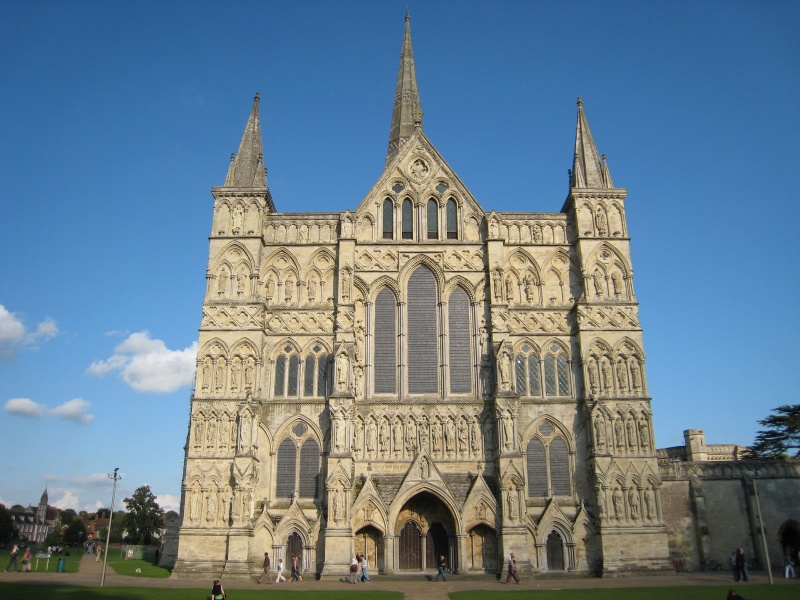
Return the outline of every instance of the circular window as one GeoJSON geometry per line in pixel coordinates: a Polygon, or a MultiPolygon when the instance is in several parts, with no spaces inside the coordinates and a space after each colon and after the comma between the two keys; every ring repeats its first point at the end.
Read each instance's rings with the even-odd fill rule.
{"type": "Polygon", "coordinates": [[[398,182],[393,185],[392,189],[395,193],[399,193],[403,191],[404,190],[404,186],[400,183],[398,182]]]}
{"type": "Polygon", "coordinates": [[[292,429],[292,433],[297,437],[303,436],[308,430],[307,426],[302,423],[297,423],[292,429]]]}

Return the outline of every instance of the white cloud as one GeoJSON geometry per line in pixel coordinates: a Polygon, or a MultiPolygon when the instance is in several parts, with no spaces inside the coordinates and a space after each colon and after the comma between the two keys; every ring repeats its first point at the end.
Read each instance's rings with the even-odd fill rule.
{"type": "Polygon", "coordinates": [[[91,473],[93,474],[75,476],[70,478],[70,481],[77,484],[96,485],[107,485],[111,481],[107,473],[91,473]]]}
{"type": "Polygon", "coordinates": [[[59,333],[57,324],[52,318],[48,317],[38,325],[35,331],[29,332],[23,322],[16,314],[9,311],[2,305],[0,305],[0,360],[11,360],[16,352],[24,348],[36,348],[38,343],[47,341],[59,333]]]}
{"type": "Polygon", "coordinates": [[[54,489],[51,491],[63,494],[61,498],[48,502],[52,505],[64,510],[71,508],[75,510],[79,510],[79,504],[80,490],[67,488],[65,489],[54,489]]]}
{"type": "Polygon", "coordinates": [[[172,494],[161,494],[156,497],[156,501],[162,509],[166,512],[172,510],[176,512],[180,512],[180,497],[176,495],[172,494]]]}
{"type": "Polygon", "coordinates": [[[31,418],[38,418],[44,415],[47,409],[44,405],[35,402],[28,398],[11,398],[6,403],[4,407],[5,412],[31,418]]]}
{"type": "Polygon", "coordinates": [[[182,350],[169,350],[161,339],[151,339],[149,331],[141,331],[130,335],[116,347],[112,356],[105,360],[93,361],[87,372],[96,376],[101,376],[109,372],[118,371],[123,380],[133,389],[140,392],[160,392],[167,393],[192,384],[196,363],[197,342],[182,350]]]}
{"type": "Polygon", "coordinates": [[[88,424],[94,419],[94,415],[86,413],[90,403],[81,398],[74,398],[49,411],[52,414],[62,419],[79,423],[88,424]]]}
{"type": "Polygon", "coordinates": [[[28,398],[12,398],[7,401],[4,407],[4,411],[8,413],[31,418],[38,418],[50,414],[65,420],[71,421],[84,424],[88,424],[94,419],[94,415],[88,414],[87,410],[90,406],[90,403],[81,398],[76,398],[68,401],[50,410],[46,405],[38,403],[28,398]]]}

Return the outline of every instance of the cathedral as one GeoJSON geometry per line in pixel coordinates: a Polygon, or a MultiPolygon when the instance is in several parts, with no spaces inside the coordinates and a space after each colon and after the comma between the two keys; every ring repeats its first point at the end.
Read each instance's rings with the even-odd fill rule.
{"type": "Polygon", "coordinates": [[[185,457],[175,577],[199,573],[244,577],[258,571],[265,550],[275,563],[297,554],[303,572],[323,578],[343,577],[354,553],[365,554],[373,571],[396,574],[434,571],[441,555],[453,571],[463,574],[497,573],[513,551],[522,572],[624,573],[671,570],[659,472],[625,212],[626,189],[615,186],[592,137],[582,103],[578,100],[575,146],[568,192],[560,212],[487,212],[424,134],[409,22],[406,18],[384,171],[364,198],[350,207],[330,207],[331,212],[279,212],[267,185],[257,95],[237,153],[232,156],[223,187],[213,187],[214,206],[197,363],[185,457]]]}

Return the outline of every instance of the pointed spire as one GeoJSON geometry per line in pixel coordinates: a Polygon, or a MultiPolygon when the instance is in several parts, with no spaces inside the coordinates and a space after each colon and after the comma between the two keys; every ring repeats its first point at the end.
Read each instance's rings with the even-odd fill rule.
{"type": "Polygon", "coordinates": [[[224,186],[228,187],[251,188],[266,188],[266,173],[263,162],[263,153],[259,114],[259,105],[260,95],[256,93],[252,110],[241,141],[238,153],[231,156],[231,161],[224,186]]]}
{"type": "Polygon", "coordinates": [[[571,182],[572,187],[584,188],[611,188],[611,180],[604,158],[602,164],[590,131],[586,117],[584,113],[582,98],[577,99],[578,111],[572,181],[571,182]]]}
{"type": "Polygon", "coordinates": [[[413,134],[416,128],[422,126],[422,114],[417,85],[410,30],[410,13],[406,11],[405,20],[405,30],[397,79],[395,96],[390,129],[387,157],[387,162],[396,155],[399,149],[413,134]]]}

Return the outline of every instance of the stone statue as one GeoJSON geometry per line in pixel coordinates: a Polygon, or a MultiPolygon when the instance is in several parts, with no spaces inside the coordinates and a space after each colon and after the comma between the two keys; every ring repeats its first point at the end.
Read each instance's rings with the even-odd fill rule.
{"type": "Polygon", "coordinates": [[[602,516],[607,514],[607,510],[606,495],[604,490],[600,487],[597,488],[598,510],[600,515],[602,516]]]}
{"type": "Polygon", "coordinates": [[[347,355],[343,350],[337,355],[336,362],[336,374],[337,388],[339,391],[343,391],[347,389],[349,370],[349,359],[347,355]]]}
{"type": "Polygon", "coordinates": [[[467,427],[463,420],[459,420],[458,427],[458,434],[459,446],[458,451],[464,453],[468,452],[468,439],[469,435],[467,427]]]}
{"type": "Polygon", "coordinates": [[[628,391],[628,380],[626,364],[624,361],[620,360],[616,365],[616,369],[618,385],[620,391],[628,391]]]}
{"type": "Polygon", "coordinates": [[[420,460],[419,464],[420,468],[420,479],[428,479],[430,475],[429,467],[429,463],[426,457],[424,455],[420,460]]]}
{"type": "Polygon", "coordinates": [[[360,419],[356,419],[355,422],[355,451],[360,452],[364,447],[364,426],[360,419]]]}
{"type": "Polygon", "coordinates": [[[364,517],[366,521],[374,521],[374,515],[375,509],[374,505],[369,501],[364,508],[364,517]]]}
{"type": "Polygon", "coordinates": [[[655,497],[654,493],[652,489],[648,487],[645,492],[645,496],[644,497],[646,514],[648,519],[654,520],[656,514],[655,497]]]}
{"type": "Polygon", "coordinates": [[[216,520],[216,502],[213,495],[210,491],[206,497],[206,519],[209,523],[216,520]]]}
{"type": "Polygon", "coordinates": [[[484,354],[488,351],[489,338],[488,329],[485,324],[485,320],[482,320],[482,324],[480,328],[480,343],[481,353],[484,354]]]}
{"type": "Polygon", "coordinates": [[[594,286],[596,297],[603,297],[603,276],[599,270],[595,270],[592,275],[593,286],[594,286]]]}
{"type": "Polygon", "coordinates": [[[222,516],[223,522],[227,524],[229,522],[230,516],[232,496],[228,491],[223,497],[223,509],[222,516]]]}
{"type": "Polygon", "coordinates": [[[269,277],[266,282],[265,287],[265,298],[268,302],[272,300],[274,296],[275,290],[275,284],[273,278],[269,277]]]}
{"type": "Polygon", "coordinates": [[[240,445],[240,452],[245,453],[248,451],[251,438],[251,430],[250,432],[251,424],[249,414],[245,412],[240,417],[239,437],[240,445]]]}
{"type": "Polygon", "coordinates": [[[612,498],[615,516],[618,520],[624,518],[624,499],[622,491],[618,488],[615,488],[612,498]]]}
{"type": "Polygon", "coordinates": [[[514,283],[512,277],[508,276],[505,281],[506,295],[508,303],[515,301],[514,290],[514,283]]]}
{"type": "Polygon", "coordinates": [[[599,236],[605,237],[608,233],[608,223],[606,214],[602,207],[597,209],[595,220],[599,236]]]}
{"type": "Polygon", "coordinates": [[[241,367],[240,359],[237,358],[233,360],[231,368],[231,390],[235,392],[238,388],[238,382],[240,381],[241,367]]]}
{"type": "Polygon", "coordinates": [[[190,494],[190,505],[189,516],[191,521],[193,522],[197,521],[199,514],[199,495],[197,491],[193,489],[190,494]]]}
{"type": "Polygon", "coordinates": [[[206,430],[206,446],[212,448],[215,446],[217,430],[217,423],[216,418],[212,418],[214,417],[208,419],[206,430]]]}
{"type": "Polygon", "coordinates": [[[623,428],[622,417],[615,419],[614,423],[615,435],[618,448],[624,447],[624,430],[623,428]]]}
{"type": "Polygon", "coordinates": [[[245,387],[252,390],[254,378],[254,371],[255,365],[252,357],[248,357],[246,363],[244,374],[245,378],[245,387]]]}
{"type": "Polygon", "coordinates": [[[208,358],[206,358],[203,363],[202,370],[202,390],[208,390],[210,385],[211,377],[211,369],[208,358]]]}
{"type": "Polygon", "coordinates": [[[596,442],[599,449],[604,448],[606,443],[606,431],[605,422],[603,418],[598,416],[595,422],[595,428],[596,442]]]}
{"type": "Polygon", "coordinates": [[[243,210],[241,205],[237,205],[234,209],[232,217],[232,228],[234,235],[240,232],[242,228],[243,224],[243,210]]]}
{"type": "Polygon", "coordinates": [[[347,269],[342,271],[342,281],[341,285],[342,289],[341,299],[345,302],[349,301],[350,297],[351,277],[349,270],[347,269]]]}
{"type": "Polygon", "coordinates": [[[333,514],[334,520],[337,524],[343,520],[343,508],[344,510],[342,494],[337,489],[334,493],[333,514]]]}
{"type": "Polygon", "coordinates": [[[364,371],[362,366],[356,365],[354,368],[354,393],[357,398],[363,397],[364,393],[363,386],[364,388],[364,377],[363,375],[364,371]]]}
{"type": "Polygon", "coordinates": [[[229,435],[229,423],[227,419],[223,417],[220,422],[219,433],[219,448],[226,448],[229,435]]]}
{"type": "Polygon", "coordinates": [[[632,488],[629,492],[629,500],[630,514],[632,519],[638,519],[640,516],[640,502],[639,497],[638,490],[632,488]]]}
{"type": "Polygon", "coordinates": [[[536,293],[535,282],[533,276],[529,275],[524,278],[524,287],[527,301],[530,305],[536,301],[536,293]]]}
{"type": "Polygon", "coordinates": [[[519,515],[517,492],[515,488],[511,488],[508,493],[508,498],[509,520],[515,523],[518,519],[519,515]]]}
{"type": "Polygon", "coordinates": [[[354,330],[355,334],[354,339],[354,357],[356,363],[363,363],[364,361],[365,327],[364,329],[363,321],[359,319],[356,323],[354,330]]]}
{"type": "Polygon", "coordinates": [[[442,426],[438,421],[434,421],[432,428],[432,440],[433,450],[436,452],[440,452],[442,449],[442,426]]]}
{"type": "Polygon", "coordinates": [[[643,420],[638,422],[639,437],[641,446],[646,449],[648,448],[650,444],[649,427],[646,421],[643,420]]]}
{"type": "Polygon", "coordinates": [[[199,417],[196,417],[195,420],[194,437],[195,447],[199,449],[202,445],[203,437],[203,423],[199,417]]]}
{"type": "Polygon", "coordinates": [[[352,222],[348,219],[343,219],[341,223],[341,238],[348,238],[352,237],[352,222]]]}
{"type": "Polygon", "coordinates": [[[225,384],[225,371],[226,363],[224,358],[220,357],[217,360],[215,372],[215,385],[217,392],[223,391],[225,384]]]}
{"type": "Polygon", "coordinates": [[[245,291],[245,288],[247,280],[247,273],[239,273],[237,276],[237,295],[240,296],[244,295],[245,291]]]}
{"type": "Polygon", "coordinates": [[[228,272],[224,267],[220,272],[218,278],[218,295],[222,296],[226,294],[227,289],[228,277],[228,272]]]}
{"type": "Polygon", "coordinates": [[[310,303],[314,303],[316,300],[316,291],[317,283],[316,279],[312,277],[309,281],[307,287],[307,298],[310,303]]]}
{"type": "Polygon", "coordinates": [[[284,297],[286,304],[291,303],[293,296],[294,288],[295,284],[294,279],[290,278],[285,281],[284,287],[284,297]]]}
{"type": "Polygon", "coordinates": [[[308,226],[303,224],[300,228],[299,238],[301,243],[305,243],[304,244],[308,242],[308,226]]]}
{"type": "Polygon", "coordinates": [[[406,427],[406,449],[409,453],[413,453],[417,446],[417,438],[416,425],[413,419],[410,419],[406,427]]]}
{"type": "Polygon", "coordinates": [[[633,421],[629,419],[626,422],[626,427],[628,442],[629,447],[634,448],[636,445],[636,440],[637,436],[636,433],[636,429],[633,421]]]}
{"type": "Polygon", "coordinates": [[[510,414],[504,413],[502,416],[503,429],[504,437],[504,448],[507,450],[511,450],[513,446],[514,439],[513,438],[513,422],[510,414]]]}
{"type": "Polygon", "coordinates": [[[500,302],[502,299],[502,277],[500,271],[496,269],[492,276],[492,285],[496,301],[500,302]]]}
{"type": "Polygon", "coordinates": [[[499,233],[499,225],[497,219],[491,219],[489,223],[489,234],[490,238],[495,239],[499,238],[500,234],[499,233]]]}
{"type": "Polygon", "coordinates": [[[396,422],[393,427],[392,431],[394,452],[398,453],[402,451],[402,423],[396,422]]]}
{"type": "Polygon", "coordinates": [[[386,421],[382,419],[379,434],[379,441],[381,452],[386,453],[389,451],[389,440],[390,434],[389,427],[386,421]]]}
{"type": "Polygon", "coordinates": [[[366,430],[366,448],[368,452],[374,452],[376,447],[377,435],[377,427],[374,420],[370,419],[369,423],[366,430]]]}
{"type": "Polygon", "coordinates": [[[613,390],[612,379],[612,370],[610,365],[607,360],[601,360],[601,367],[603,378],[603,388],[605,392],[609,392],[613,390]]]}
{"type": "Polygon", "coordinates": [[[542,230],[540,225],[538,223],[533,225],[532,231],[534,243],[541,244],[543,240],[542,230]]]}
{"type": "Polygon", "coordinates": [[[592,394],[598,394],[600,387],[599,377],[599,373],[596,362],[591,358],[587,366],[588,377],[589,381],[589,386],[592,394]]]}
{"type": "Polygon", "coordinates": [[[335,418],[335,449],[338,451],[344,451],[346,440],[346,426],[344,418],[341,413],[338,413],[335,418]]]}
{"type": "Polygon", "coordinates": [[[479,422],[476,419],[471,422],[471,448],[473,453],[479,453],[481,448],[481,434],[479,422]]]}
{"type": "Polygon", "coordinates": [[[615,296],[619,297],[619,296],[623,295],[624,286],[622,276],[618,271],[614,271],[611,276],[612,284],[615,296]]]}
{"type": "Polygon", "coordinates": [[[631,377],[631,381],[633,389],[637,391],[642,389],[642,379],[641,368],[637,360],[633,359],[630,364],[631,377]]]}
{"type": "Polygon", "coordinates": [[[507,350],[503,350],[499,359],[499,369],[501,388],[504,391],[509,391],[511,388],[511,357],[507,350]]]}

